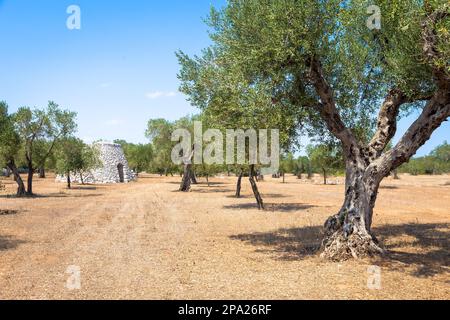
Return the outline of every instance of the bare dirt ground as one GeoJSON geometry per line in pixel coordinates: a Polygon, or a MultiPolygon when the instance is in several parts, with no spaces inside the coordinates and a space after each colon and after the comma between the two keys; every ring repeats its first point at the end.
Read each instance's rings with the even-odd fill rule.
{"type": "Polygon", "coordinates": [[[387,257],[361,261],[350,261],[338,264],[324,261],[318,257],[316,250],[320,244],[321,227],[327,217],[339,210],[344,192],[342,185],[324,186],[288,177],[286,185],[272,178],[259,184],[267,206],[267,211],[258,211],[255,207],[248,181],[243,182],[243,199],[233,199],[236,178],[214,178],[210,188],[205,184],[194,186],[192,192],[185,194],[176,192],[180,179],[144,175],[138,182],[125,185],[79,186],[70,191],[50,178],[36,181],[35,190],[39,196],[32,199],[18,199],[7,197],[16,188],[11,181],[4,181],[8,189],[0,194],[0,273],[0,299],[383,299],[450,299],[450,176],[419,177],[401,176],[401,180],[387,179],[381,189],[374,220],[376,234],[390,252],[387,257]],[[68,266],[79,266],[81,273],[81,290],[70,290],[66,287],[68,266]],[[381,288],[368,289],[369,265],[381,266],[381,288]]]}

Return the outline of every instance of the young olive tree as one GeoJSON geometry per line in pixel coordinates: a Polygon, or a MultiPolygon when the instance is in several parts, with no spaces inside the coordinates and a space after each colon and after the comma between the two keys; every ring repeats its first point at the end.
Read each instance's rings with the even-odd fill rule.
{"type": "Polygon", "coordinates": [[[292,153],[288,153],[282,157],[280,164],[280,172],[283,179],[283,183],[285,183],[285,175],[288,174],[292,174],[296,173],[297,168],[296,167],[297,164],[293,154],[292,153]]]}
{"type": "Polygon", "coordinates": [[[369,27],[367,9],[375,1],[357,0],[278,0],[270,1],[248,0],[230,0],[224,9],[218,11],[213,8],[209,20],[213,45],[200,57],[190,58],[182,56],[182,75],[192,79],[184,81],[184,88],[188,88],[193,101],[209,104],[218,99],[215,109],[217,117],[226,117],[235,110],[227,105],[227,99],[212,88],[228,88],[228,92],[260,89],[273,97],[276,103],[283,102],[290,110],[303,110],[310,115],[303,124],[315,135],[322,135],[327,131],[341,143],[346,165],[346,179],[345,198],[341,210],[326,221],[322,256],[334,260],[363,257],[384,252],[372,232],[373,211],[381,181],[399,166],[408,161],[450,115],[450,12],[448,0],[421,1],[387,0],[375,0],[381,11],[381,29],[369,27]],[[392,149],[385,150],[397,131],[397,122],[401,115],[415,108],[422,112],[392,149]],[[358,129],[368,125],[372,127],[374,134],[367,142],[359,138],[358,129]]]}
{"type": "Polygon", "coordinates": [[[191,184],[198,184],[196,172],[197,167],[194,162],[194,156],[196,147],[199,147],[195,145],[194,136],[194,122],[200,120],[200,116],[186,116],[179,119],[173,123],[173,130],[181,129],[185,130],[190,133],[191,139],[191,150],[182,150],[180,156],[182,156],[183,168],[183,172],[182,179],[180,184],[179,191],[184,192],[189,192],[191,188],[191,184]]]}
{"type": "MultiPolygon", "coordinates": [[[[190,102],[201,110],[205,128],[212,128],[220,130],[225,138],[227,130],[242,130],[245,134],[245,158],[242,162],[237,155],[237,144],[235,144],[233,164],[238,174],[236,190],[236,197],[240,197],[240,191],[244,169],[248,171],[249,181],[259,208],[263,209],[264,205],[255,180],[256,172],[256,165],[250,161],[250,150],[249,146],[252,139],[252,134],[265,129],[279,129],[279,143],[285,149],[293,149],[295,139],[300,131],[296,125],[305,113],[300,109],[287,108],[289,101],[279,94],[270,90],[271,86],[266,82],[254,86],[242,73],[239,66],[229,64],[227,60],[212,48],[206,51],[204,57],[196,57],[192,59],[182,52],[177,53],[182,68],[178,76],[182,83],[180,90],[187,95],[190,102]]],[[[270,153],[272,146],[267,146],[270,153]]]]}
{"type": "Polygon", "coordinates": [[[343,158],[339,148],[331,144],[320,144],[315,146],[311,145],[307,146],[307,153],[313,167],[320,172],[322,172],[324,181],[324,185],[327,185],[327,181],[328,173],[333,170],[337,170],[343,168],[343,158]]]}
{"type": "Polygon", "coordinates": [[[20,149],[21,141],[19,134],[16,132],[13,121],[13,117],[8,114],[8,105],[4,102],[0,102],[0,168],[6,166],[13,174],[16,182],[18,186],[17,192],[17,196],[20,197],[24,196],[26,192],[24,183],[20,175],[16,164],[16,160],[20,149]]]}
{"type": "Polygon", "coordinates": [[[77,126],[75,122],[76,113],[60,109],[58,105],[53,102],[49,102],[47,109],[43,110],[37,109],[33,110],[27,107],[20,108],[14,115],[14,123],[17,131],[23,143],[25,160],[28,168],[27,189],[27,195],[33,195],[33,176],[37,168],[43,167],[46,161],[50,156],[54,150],[59,140],[69,136],[75,132],[77,126]]]}
{"type": "Polygon", "coordinates": [[[56,151],[56,155],[57,159],[56,164],[56,173],[67,176],[67,187],[71,190],[71,175],[79,175],[83,184],[83,174],[101,165],[101,162],[99,158],[99,152],[96,147],[87,145],[80,139],[72,137],[62,138],[58,145],[56,151]]]}

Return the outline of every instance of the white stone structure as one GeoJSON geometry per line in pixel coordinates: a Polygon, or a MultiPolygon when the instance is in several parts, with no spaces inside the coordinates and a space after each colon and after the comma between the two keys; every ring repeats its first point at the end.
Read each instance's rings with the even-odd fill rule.
{"type": "MultiPolygon", "coordinates": [[[[121,145],[108,142],[94,142],[94,147],[98,149],[99,155],[99,159],[102,164],[102,166],[83,174],[83,182],[79,174],[75,175],[71,175],[71,181],[77,183],[99,184],[122,183],[127,183],[136,179],[136,174],[129,168],[127,160],[123,151],[121,145]]],[[[64,176],[60,176],[56,179],[61,182],[65,182],[68,179],[64,176]]]]}

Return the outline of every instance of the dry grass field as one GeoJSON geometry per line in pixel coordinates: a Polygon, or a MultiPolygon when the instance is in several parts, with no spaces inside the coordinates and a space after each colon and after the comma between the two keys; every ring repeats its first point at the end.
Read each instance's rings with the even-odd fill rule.
{"type": "Polygon", "coordinates": [[[186,194],[176,192],[180,179],[144,175],[137,182],[124,185],[75,186],[74,190],[66,190],[64,184],[57,184],[52,177],[45,180],[36,179],[35,191],[39,195],[32,199],[17,199],[6,196],[15,192],[13,181],[3,181],[7,186],[0,196],[0,299],[295,299],[450,299],[450,176],[417,177],[401,176],[401,180],[386,179],[380,192],[374,217],[375,231],[389,253],[386,257],[369,260],[332,263],[319,258],[316,251],[320,243],[322,225],[326,218],[339,210],[343,196],[343,185],[320,186],[320,176],[314,184],[289,176],[285,185],[281,180],[269,179],[259,184],[267,206],[266,211],[258,211],[255,207],[248,181],[243,182],[243,198],[233,199],[235,178],[214,178],[210,187],[202,183],[186,194]],[[81,273],[81,290],[66,289],[67,267],[79,266],[81,273]],[[367,285],[369,265],[381,266],[381,289],[369,289],[367,285]]]}

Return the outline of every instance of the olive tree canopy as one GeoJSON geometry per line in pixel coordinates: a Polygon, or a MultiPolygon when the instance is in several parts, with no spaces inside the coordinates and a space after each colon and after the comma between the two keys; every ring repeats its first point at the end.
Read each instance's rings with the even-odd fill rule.
{"type": "Polygon", "coordinates": [[[338,260],[383,252],[371,231],[373,211],[380,183],[391,172],[410,159],[432,134],[450,115],[450,6],[447,0],[379,0],[373,1],[353,0],[230,0],[223,10],[212,9],[208,22],[212,29],[211,36],[213,43],[201,57],[189,57],[182,53],[178,54],[182,68],[180,75],[182,82],[181,90],[189,95],[191,102],[206,111],[212,110],[216,117],[223,117],[247,109],[247,91],[256,92],[253,101],[269,96],[273,104],[252,105],[256,118],[272,109],[274,118],[282,114],[292,115],[297,121],[284,122],[286,132],[291,136],[299,127],[308,129],[310,134],[326,137],[326,131],[341,143],[346,162],[346,185],[345,200],[341,210],[327,220],[322,256],[338,260]],[[386,149],[397,131],[397,122],[400,117],[415,109],[421,110],[421,114],[392,149],[386,149]],[[378,5],[381,13],[381,29],[368,28],[368,7],[378,5]],[[360,132],[372,132],[370,138],[360,132]]]}

